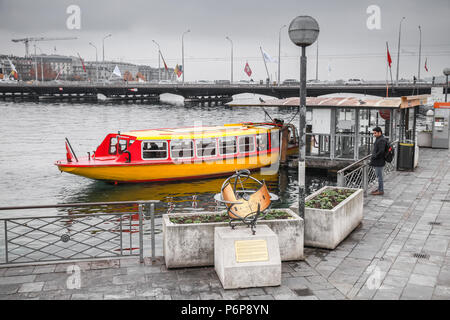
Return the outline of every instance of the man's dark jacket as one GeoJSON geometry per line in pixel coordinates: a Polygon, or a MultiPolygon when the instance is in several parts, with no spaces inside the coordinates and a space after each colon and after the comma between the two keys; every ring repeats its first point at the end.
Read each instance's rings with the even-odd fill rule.
{"type": "Polygon", "coordinates": [[[375,142],[373,148],[371,159],[369,165],[375,167],[381,167],[385,166],[385,158],[384,158],[387,147],[387,143],[388,143],[384,135],[379,136],[381,137],[377,137],[375,142]]]}

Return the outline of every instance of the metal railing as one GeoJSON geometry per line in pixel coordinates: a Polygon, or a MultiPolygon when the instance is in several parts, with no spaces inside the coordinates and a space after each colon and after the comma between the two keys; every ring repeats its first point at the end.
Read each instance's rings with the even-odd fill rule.
{"type": "Polygon", "coordinates": [[[155,260],[155,204],[157,200],[142,201],[78,203],[52,205],[20,206],[12,207],[0,207],[0,211],[11,210],[50,209],[65,208],[78,209],[103,206],[95,210],[107,212],[82,214],[76,213],[52,216],[36,216],[0,219],[0,224],[4,229],[4,261],[0,261],[0,265],[19,264],[42,262],[51,262],[103,258],[115,258],[129,256],[139,256],[140,262],[144,262],[144,219],[149,217],[151,225],[151,242],[152,260],[155,260]],[[127,206],[126,211],[122,212],[122,207],[127,206]]]}
{"type": "MultiPolygon", "coordinates": [[[[344,187],[364,189],[365,196],[367,195],[367,191],[377,180],[375,169],[369,165],[369,161],[371,154],[338,171],[337,174],[337,185],[340,187],[344,187]]],[[[398,145],[397,140],[392,143],[395,151],[395,155],[393,160],[391,163],[387,162],[383,170],[384,176],[386,176],[390,173],[396,170],[396,165],[398,153],[397,147],[398,145]]]]}

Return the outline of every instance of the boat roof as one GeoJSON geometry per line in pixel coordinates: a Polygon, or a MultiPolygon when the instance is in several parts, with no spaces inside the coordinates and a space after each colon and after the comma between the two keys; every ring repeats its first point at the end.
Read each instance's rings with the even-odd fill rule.
{"type": "MultiPolygon", "coordinates": [[[[407,96],[387,98],[361,97],[306,97],[306,106],[314,108],[371,108],[380,109],[384,108],[389,109],[400,109],[413,107],[426,104],[429,95],[418,95],[414,96],[407,96]]],[[[232,102],[228,103],[229,106],[236,107],[288,107],[299,106],[300,102],[299,97],[290,97],[292,98],[263,100],[255,103],[246,103],[232,102]]]]}
{"type": "Polygon", "coordinates": [[[121,133],[124,135],[134,136],[138,140],[150,140],[154,139],[158,140],[187,139],[194,139],[209,138],[231,136],[249,135],[261,133],[265,133],[269,130],[274,128],[274,124],[262,123],[240,123],[236,124],[229,124],[213,126],[198,126],[174,128],[166,128],[142,130],[137,130],[121,133]]]}

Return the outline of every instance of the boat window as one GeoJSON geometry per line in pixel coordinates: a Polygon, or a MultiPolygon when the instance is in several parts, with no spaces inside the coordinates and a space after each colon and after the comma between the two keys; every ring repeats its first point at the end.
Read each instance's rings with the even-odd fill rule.
{"type": "Polygon", "coordinates": [[[271,148],[279,148],[280,143],[279,138],[280,140],[279,134],[279,130],[271,130],[271,148]]]}
{"type": "Polygon", "coordinates": [[[257,150],[259,151],[263,151],[267,150],[267,144],[268,146],[267,139],[268,141],[266,132],[265,134],[260,134],[256,135],[256,140],[257,150]]]}
{"type": "Polygon", "coordinates": [[[239,148],[239,152],[242,153],[254,152],[255,150],[254,136],[241,136],[238,138],[239,148]]]}
{"type": "Polygon", "coordinates": [[[234,154],[237,152],[236,137],[222,137],[220,138],[219,139],[219,147],[220,153],[221,155],[230,154],[234,154]]]}
{"type": "Polygon", "coordinates": [[[142,144],[142,157],[144,160],[161,159],[166,159],[168,158],[167,153],[167,142],[165,141],[143,141],[142,144]]]}
{"type": "Polygon", "coordinates": [[[197,154],[198,157],[206,157],[215,156],[216,154],[216,139],[214,138],[205,138],[200,140],[196,140],[197,154]]]}
{"type": "Polygon", "coordinates": [[[116,154],[117,150],[117,139],[116,137],[112,137],[110,140],[109,153],[112,154],[116,154]]]}
{"type": "Polygon", "coordinates": [[[129,142],[129,146],[130,146],[136,141],[134,140],[130,140],[129,142]]]}
{"type": "Polygon", "coordinates": [[[191,140],[172,140],[171,145],[171,156],[173,159],[182,158],[192,158],[194,155],[193,145],[193,141],[191,140]]]}
{"type": "Polygon", "coordinates": [[[127,140],[125,139],[119,139],[119,154],[122,154],[127,148],[127,140]]]}

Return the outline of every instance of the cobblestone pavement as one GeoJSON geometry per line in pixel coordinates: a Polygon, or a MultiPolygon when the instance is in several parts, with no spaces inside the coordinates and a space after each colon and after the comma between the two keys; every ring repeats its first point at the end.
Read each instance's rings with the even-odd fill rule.
{"type": "Polygon", "coordinates": [[[147,257],[143,265],[135,258],[126,259],[19,267],[0,268],[0,299],[187,299],[261,300],[298,299],[450,299],[450,187],[449,150],[422,149],[420,153],[419,166],[414,172],[396,172],[385,181],[385,196],[366,196],[363,223],[334,250],[325,250],[305,248],[305,261],[282,263],[282,286],[233,290],[224,290],[213,267],[166,270],[162,256],[152,263],[147,257]],[[75,263],[79,278],[67,271],[75,263]]]}

